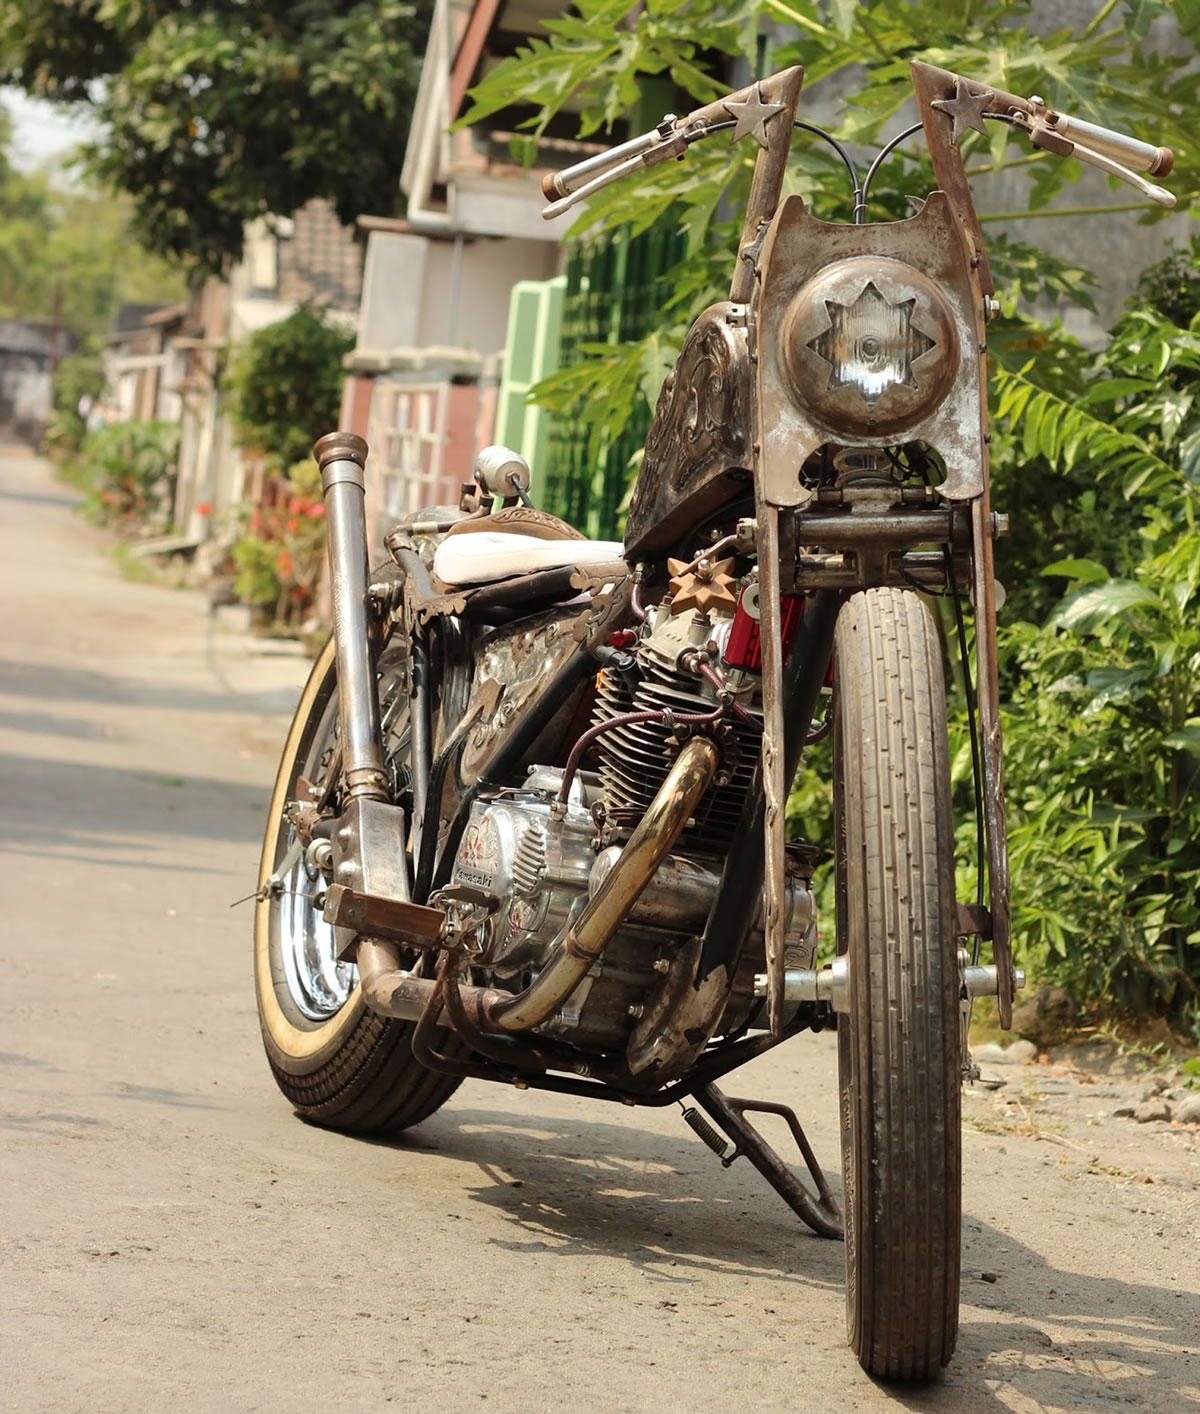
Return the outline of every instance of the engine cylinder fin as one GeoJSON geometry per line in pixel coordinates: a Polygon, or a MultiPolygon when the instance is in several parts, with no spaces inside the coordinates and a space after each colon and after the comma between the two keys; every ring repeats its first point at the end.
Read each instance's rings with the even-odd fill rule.
{"type": "MultiPolygon", "coordinates": [[[[634,820],[649,806],[681,744],[667,721],[625,723],[601,735],[597,741],[598,771],[609,815],[634,820]]],[[[597,723],[641,711],[687,714],[711,711],[714,702],[700,692],[696,678],[674,668],[670,654],[651,652],[638,655],[644,673],[634,689],[627,676],[604,673],[598,691],[592,719],[597,723]]],[[[698,805],[688,834],[719,849],[734,836],[759,752],[759,732],[744,722],[732,717],[722,734],[722,771],[729,784],[712,786],[698,805]]]]}

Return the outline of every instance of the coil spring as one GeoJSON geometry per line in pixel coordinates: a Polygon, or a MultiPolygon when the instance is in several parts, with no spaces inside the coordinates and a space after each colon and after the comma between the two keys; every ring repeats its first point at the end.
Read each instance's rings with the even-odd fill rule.
{"type": "Polygon", "coordinates": [[[724,1167],[728,1167],[738,1156],[739,1151],[736,1145],[725,1136],[703,1115],[693,1107],[688,1107],[683,1110],[682,1117],[707,1147],[711,1149],[720,1159],[724,1167]]]}

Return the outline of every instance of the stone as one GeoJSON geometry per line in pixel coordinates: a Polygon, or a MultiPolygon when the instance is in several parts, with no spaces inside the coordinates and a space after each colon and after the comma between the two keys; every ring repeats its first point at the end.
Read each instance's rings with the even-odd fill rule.
{"type": "Polygon", "coordinates": [[[1028,1039],[1020,1039],[1015,1041],[1007,1048],[1006,1057],[1009,1063],[1015,1064],[1036,1061],[1038,1054],[1038,1046],[1028,1039]]]}
{"type": "Polygon", "coordinates": [[[1178,1104],[1174,1114],[1174,1119],[1179,1122],[1200,1125],[1200,1094],[1192,1094],[1178,1104]]]}
{"type": "Polygon", "coordinates": [[[1157,1121],[1168,1121],[1171,1117],[1170,1108],[1166,1101],[1156,1097],[1155,1099],[1145,1101],[1135,1107],[1132,1115],[1138,1123],[1147,1123],[1157,1121]]]}
{"type": "Polygon", "coordinates": [[[1007,1047],[991,1042],[972,1048],[972,1056],[977,1064],[1010,1065],[1031,1062],[1037,1058],[1037,1048],[1027,1040],[1017,1040],[1007,1047]]]}
{"type": "Polygon", "coordinates": [[[1061,986],[1043,986],[1013,1007],[1012,1026],[1018,1035],[1034,1043],[1038,1050],[1045,1050],[1063,1040],[1073,1031],[1078,1018],[1078,1007],[1073,997],[1061,986]]]}
{"type": "Polygon", "coordinates": [[[1134,1117],[1135,1111],[1135,1107],[1131,1104],[1125,1104],[1120,1106],[1113,1111],[1113,1117],[1134,1117]]]}
{"type": "Polygon", "coordinates": [[[1006,1053],[1003,1047],[994,1042],[988,1042],[971,1048],[972,1059],[978,1064],[1003,1062],[1006,1053]]]}

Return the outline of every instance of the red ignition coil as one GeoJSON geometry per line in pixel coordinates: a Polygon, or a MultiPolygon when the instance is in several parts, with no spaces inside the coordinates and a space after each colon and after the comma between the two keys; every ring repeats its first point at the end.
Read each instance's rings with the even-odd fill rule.
{"type": "MultiPolygon", "coordinates": [[[[760,593],[758,584],[752,581],[744,586],[740,594],[723,659],[725,667],[754,672],[761,672],[760,593]]],[[[785,658],[803,614],[803,599],[786,597],[781,600],[782,641],[785,658]]]]}

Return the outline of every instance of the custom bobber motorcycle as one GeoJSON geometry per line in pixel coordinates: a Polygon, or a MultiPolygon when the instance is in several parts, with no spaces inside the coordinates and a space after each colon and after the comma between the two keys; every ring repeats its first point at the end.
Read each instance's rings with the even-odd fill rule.
{"type": "Polygon", "coordinates": [[[364,524],[364,442],[339,432],[317,443],[327,511],[335,634],[313,669],[283,753],[262,860],[256,920],[256,978],[265,1048],[280,1089],[304,1118],[353,1132],[394,1132],[431,1116],[466,1076],[647,1106],[690,1100],[685,1116],[726,1162],[743,1154],[817,1234],[845,1238],[848,1337],[863,1366],[877,1376],[927,1380],[951,1357],[958,1325],[961,1184],[960,1103],[970,999],[991,994],[1007,1027],[1014,993],[996,673],[993,543],[1004,522],[989,506],[984,355],[993,288],[958,144],[989,119],[1022,128],[1038,148],[1079,157],[1170,203],[1143,175],[1169,171],[1171,153],[917,62],[913,81],[922,129],[939,186],[908,220],[868,224],[869,183],[839,147],[855,187],[852,221],[829,225],[782,191],[803,73],[791,68],[546,179],[549,216],[723,131],[758,148],[729,297],[698,316],[658,400],[622,543],[596,543],[528,504],[529,468],[503,447],[485,450],[461,507],[429,510],[389,531],[386,564],[369,572],[364,524]],[[717,1082],[742,1063],[804,1032],[830,1026],[838,1035],[843,1193],[840,1205],[790,1108],[725,1095],[717,1082]],[[926,596],[973,601],[976,754],[982,861],[989,887],[970,903],[956,899],[942,644],[926,596]],[[831,730],[837,956],[817,959],[812,847],[788,837],[784,801],[807,743],[831,730]],[[747,1117],[765,1111],[784,1117],[804,1164],[786,1165],[747,1117]]]}

